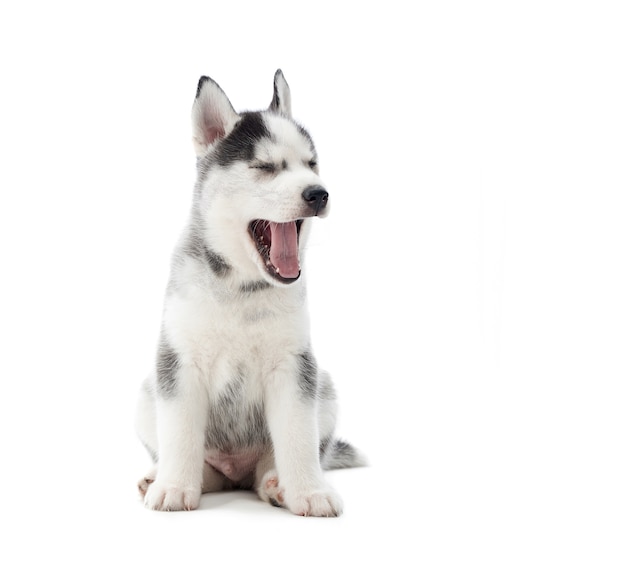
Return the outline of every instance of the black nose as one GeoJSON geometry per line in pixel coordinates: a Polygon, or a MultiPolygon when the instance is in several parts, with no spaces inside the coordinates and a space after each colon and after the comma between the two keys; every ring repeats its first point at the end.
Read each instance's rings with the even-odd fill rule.
{"type": "Polygon", "coordinates": [[[324,188],[318,185],[308,186],[303,192],[302,195],[303,198],[315,212],[317,216],[327,205],[329,194],[324,188]]]}

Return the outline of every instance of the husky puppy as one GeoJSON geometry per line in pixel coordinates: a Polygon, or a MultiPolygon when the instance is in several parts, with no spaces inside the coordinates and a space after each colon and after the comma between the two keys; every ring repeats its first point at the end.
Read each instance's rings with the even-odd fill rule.
{"type": "Polygon", "coordinates": [[[275,73],[273,98],[267,111],[237,113],[218,84],[208,77],[201,77],[192,111],[193,141],[197,156],[197,179],[190,218],[173,254],[155,367],[141,388],[137,422],[138,433],[156,465],[138,484],[146,506],[156,510],[190,510],[198,507],[201,493],[233,488],[253,488],[262,500],[304,516],[338,516],[342,510],[341,499],[325,480],[321,470],[364,465],[364,460],[354,447],[333,437],[336,418],[336,397],[329,375],[318,368],[311,346],[302,259],[312,216],[325,217],[329,210],[329,196],[319,176],[317,153],[309,133],[292,119],[290,90],[280,69],[275,73]]]}

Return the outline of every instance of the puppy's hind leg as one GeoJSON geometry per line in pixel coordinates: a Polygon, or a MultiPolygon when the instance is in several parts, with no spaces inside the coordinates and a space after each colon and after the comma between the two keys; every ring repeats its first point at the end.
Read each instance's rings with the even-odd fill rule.
{"type": "Polygon", "coordinates": [[[254,488],[260,499],[274,506],[279,507],[284,507],[284,492],[279,482],[278,473],[276,469],[272,452],[270,451],[257,463],[254,488]]]}
{"type": "Polygon", "coordinates": [[[149,486],[155,479],[157,470],[156,464],[158,457],[157,449],[158,445],[156,426],[155,390],[156,384],[154,376],[150,376],[143,383],[140,391],[135,421],[135,428],[138,436],[151,457],[154,464],[150,469],[138,482],[138,487],[141,497],[144,498],[148,490],[149,486]]]}
{"type": "Polygon", "coordinates": [[[145,476],[138,481],[138,489],[141,497],[144,499],[149,487],[154,481],[156,477],[157,469],[156,464],[147,472],[145,476]]]}
{"type": "Polygon", "coordinates": [[[229,482],[225,476],[216,470],[210,465],[208,463],[204,463],[201,492],[204,493],[216,492],[230,488],[229,482]]]}

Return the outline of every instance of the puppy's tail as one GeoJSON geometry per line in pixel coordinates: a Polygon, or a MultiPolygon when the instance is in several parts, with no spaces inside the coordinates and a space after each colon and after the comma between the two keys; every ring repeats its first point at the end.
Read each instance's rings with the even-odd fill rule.
{"type": "Polygon", "coordinates": [[[340,439],[331,439],[321,445],[320,450],[320,459],[323,470],[327,470],[367,466],[368,464],[367,460],[363,454],[350,444],[340,439]]]}

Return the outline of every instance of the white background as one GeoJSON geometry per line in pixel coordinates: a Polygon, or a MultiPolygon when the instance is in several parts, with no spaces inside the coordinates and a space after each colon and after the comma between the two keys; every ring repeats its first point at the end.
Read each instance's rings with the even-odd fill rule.
{"type": "Polygon", "coordinates": [[[626,21],[617,2],[282,2],[203,2],[5,2],[0,9],[0,231],[2,392],[0,418],[1,585],[6,586],[175,586],[220,584],[270,586],[625,586],[625,376],[626,329],[626,21]],[[316,224],[308,255],[314,346],[320,360],[333,374],[343,400],[340,432],[370,455],[371,468],[330,474],[347,507],[338,520],[307,520],[266,506],[245,492],[206,496],[195,513],[153,513],[142,508],[133,486],[149,463],[132,430],[135,393],[153,358],[170,251],[186,218],[195,174],[189,117],[198,77],[209,74],[225,89],[236,109],[260,109],[270,103],[274,70],[281,67],[291,87],[294,115],[313,133],[332,200],[332,216],[316,224]]]}

